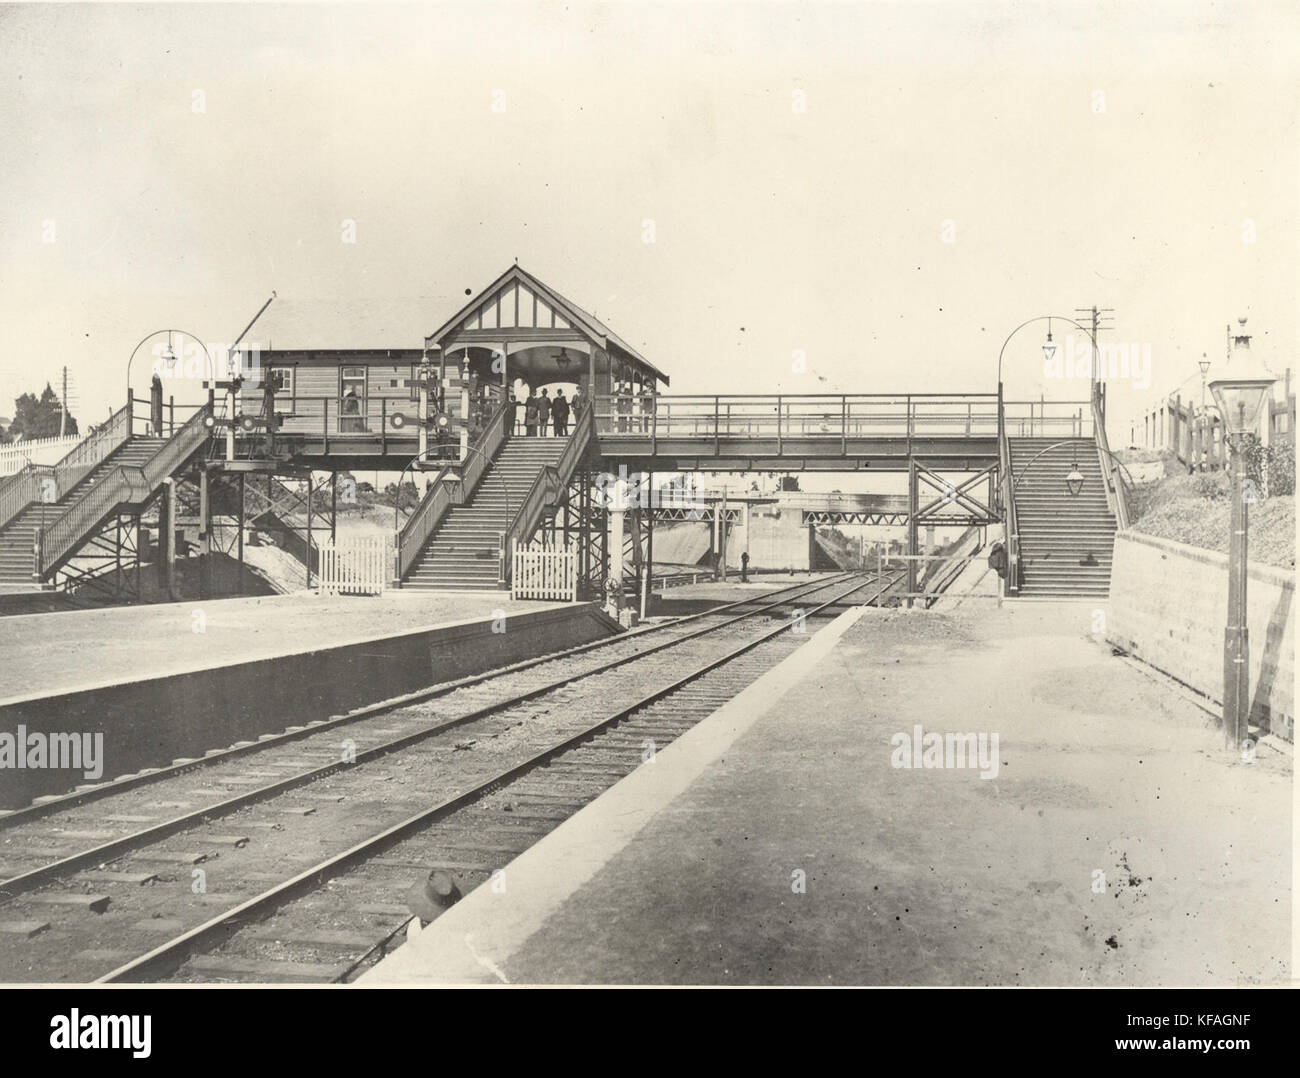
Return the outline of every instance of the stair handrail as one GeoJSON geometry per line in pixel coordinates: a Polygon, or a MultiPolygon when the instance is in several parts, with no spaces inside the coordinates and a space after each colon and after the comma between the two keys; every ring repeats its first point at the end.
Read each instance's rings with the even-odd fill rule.
{"type": "Polygon", "coordinates": [[[584,400],[576,417],[573,431],[555,465],[546,465],[540,470],[518,510],[513,517],[502,541],[503,579],[509,581],[515,549],[530,541],[540,523],[546,507],[562,496],[577,465],[587,450],[594,426],[594,412],[590,403],[584,400]]]}
{"type": "Polygon", "coordinates": [[[479,436],[472,444],[459,476],[455,476],[456,461],[444,466],[438,473],[426,493],[397,534],[395,544],[395,580],[400,581],[405,577],[448,509],[453,505],[463,504],[473,492],[489,461],[506,438],[505,426],[506,402],[502,402],[494,412],[479,436]]]}
{"type": "Polygon", "coordinates": [[[88,531],[101,521],[118,505],[144,500],[151,491],[143,467],[138,465],[119,465],[72,503],[51,524],[37,531],[34,554],[34,575],[42,579],[79,543],[88,531]]]}
{"type": "MultiPolygon", "coordinates": [[[[420,551],[452,503],[451,488],[444,480],[452,469],[445,465],[438,473],[420,501],[397,534],[395,546],[396,552],[395,580],[401,580],[410,569],[420,551]]],[[[400,489],[395,496],[400,498],[400,489]]]]}
{"type": "Polygon", "coordinates": [[[142,503],[209,437],[209,431],[205,421],[210,406],[204,405],[142,465],[119,465],[72,502],[48,525],[38,531],[34,556],[34,571],[37,578],[43,578],[71,552],[90,530],[97,526],[117,505],[142,503]]]}
{"type": "Polygon", "coordinates": [[[1095,388],[1092,399],[1092,413],[1095,443],[1105,483],[1108,504],[1116,519],[1117,527],[1122,530],[1129,527],[1130,519],[1131,494],[1121,464],[1110,449],[1098,393],[1095,388]]]}
{"type": "Polygon", "coordinates": [[[6,526],[29,505],[41,499],[46,490],[46,479],[53,482],[52,501],[56,501],[130,437],[131,407],[129,403],[111,416],[102,427],[80,441],[53,465],[29,463],[12,475],[0,480],[0,528],[6,526]]]}
{"type": "Polygon", "coordinates": [[[999,382],[998,393],[998,440],[1000,479],[1005,516],[1007,568],[1003,594],[1011,596],[1018,594],[1020,583],[1020,559],[1018,526],[1014,494],[1014,482],[1008,436],[1006,431],[1003,386],[999,382]]]}
{"type": "Polygon", "coordinates": [[[41,494],[41,477],[52,474],[52,465],[39,465],[28,462],[22,469],[0,481],[0,529],[16,517],[30,504],[38,500],[41,494]]]}
{"type": "Polygon", "coordinates": [[[130,440],[132,432],[132,403],[128,400],[127,404],[111,415],[104,425],[77,445],[53,466],[53,475],[56,486],[56,497],[63,497],[112,453],[130,440]]]}

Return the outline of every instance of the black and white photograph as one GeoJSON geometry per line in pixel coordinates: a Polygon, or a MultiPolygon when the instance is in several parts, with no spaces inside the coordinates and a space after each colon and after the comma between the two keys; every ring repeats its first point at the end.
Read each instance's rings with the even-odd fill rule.
{"type": "Polygon", "coordinates": [[[873,1010],[1038,995],[1084,1059],[1254,1053],[1271,1031],[1254,1001],[1296,984],[1294,775],[1296,367],[1300,366],[1300,9],[1266,0],[429,2],[421,3],[2,3],[0,12],[0,983],[39,1008],[24,1037],[84,1066],[101,1049],[140,1060],[204,1022],[193,1000],[255,1013],[267,988],[326,1007],[402,1008],[417,1028],[435,1004],[416,988],[868,988],[873,1010]]]}

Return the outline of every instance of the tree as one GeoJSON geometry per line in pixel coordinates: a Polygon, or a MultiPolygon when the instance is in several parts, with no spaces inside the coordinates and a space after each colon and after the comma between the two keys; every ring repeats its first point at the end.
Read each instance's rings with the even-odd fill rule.
{"type": "MultiPolygon", "coordinates": [[[[61,403],[48,382],[39,398],[30,393],[24,393],[15,399],[15,417],[8,431],[13,437],[21,436],[26,439],[57,437],[60,433],[61,403]]],[[[64,433],[72,435],[78,434],[77,420],[69,412],[64,433]]]]}

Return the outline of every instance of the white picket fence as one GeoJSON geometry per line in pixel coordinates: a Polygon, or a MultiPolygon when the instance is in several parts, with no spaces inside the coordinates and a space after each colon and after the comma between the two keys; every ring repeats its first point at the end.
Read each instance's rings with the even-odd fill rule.
{"type": "Polygon", "coordinates": [[[0,477],[14,474],[23,469],[29,462],[35,464],[55,464],[83,439],[81,435],[25,440],[0,447],[0,477]]]}
{"type": "Polygon", "coordinates": [[[577,549],[555,546],[534,546],[515,550],[513,556],[511,586],[512,599],[543,599],[577,601],[577,549]]]}
{"type": "Polygon", "coordinates": [[[318,548],[318,592],[323,595],[351,594],[374,595],[382,594],[389,584],[394,564],[393,538],[382,537],[356,537],[323,544],[318,548]]]}

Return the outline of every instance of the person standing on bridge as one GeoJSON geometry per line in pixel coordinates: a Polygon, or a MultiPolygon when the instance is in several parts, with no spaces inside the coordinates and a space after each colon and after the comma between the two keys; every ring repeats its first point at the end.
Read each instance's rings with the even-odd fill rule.
{"type": "Polygon", "coordinates": [[[551,406],[551,412],[554,424],[554,432],[556,437],[565,437],[568,433],[568,422],[570,411],[569,402],[565,399],[563,389],[558,389],[556,396],[551,406]]]}
{"type": "Polygon", "coordinates": [[[619,433],[628,433],[630,428],[630,417],[632,405],[632,390],[631,383],[620,380],[616,384],[615,390],[616,394],[617,429],[619,433]]]}
{"type": "Polygon", "coordinates": [[[651,429],[652,417],[654,413],[656,404],[655,400],[654,383],[649,381],[643,381],[641,390],[640,403],[640,408],[642,419],[641,429],[643,433],[649,433],[651,429]]]}
{"type": "Polygon", "coordinates": [[[530,387],[529,395],[525,404],[525,430],[528,437],[536,436],[539,416],[539,403],[535,389],[530,387]]]}
{"type": "Polygon", "coordinates": [[[538,432],[539,436],[546,437],[552,409],[552,403],[549,397],[547,389],[542,389],[540,398],[538,404],[539,427],[538,432]]]}
{"type": "Polygon", "coordinates": [[[508,437],[516,433],[516,428],[518,407],[518,403],[513,392],[508,392],[505,406],[504,431],[506,436],[508,437]]]}

